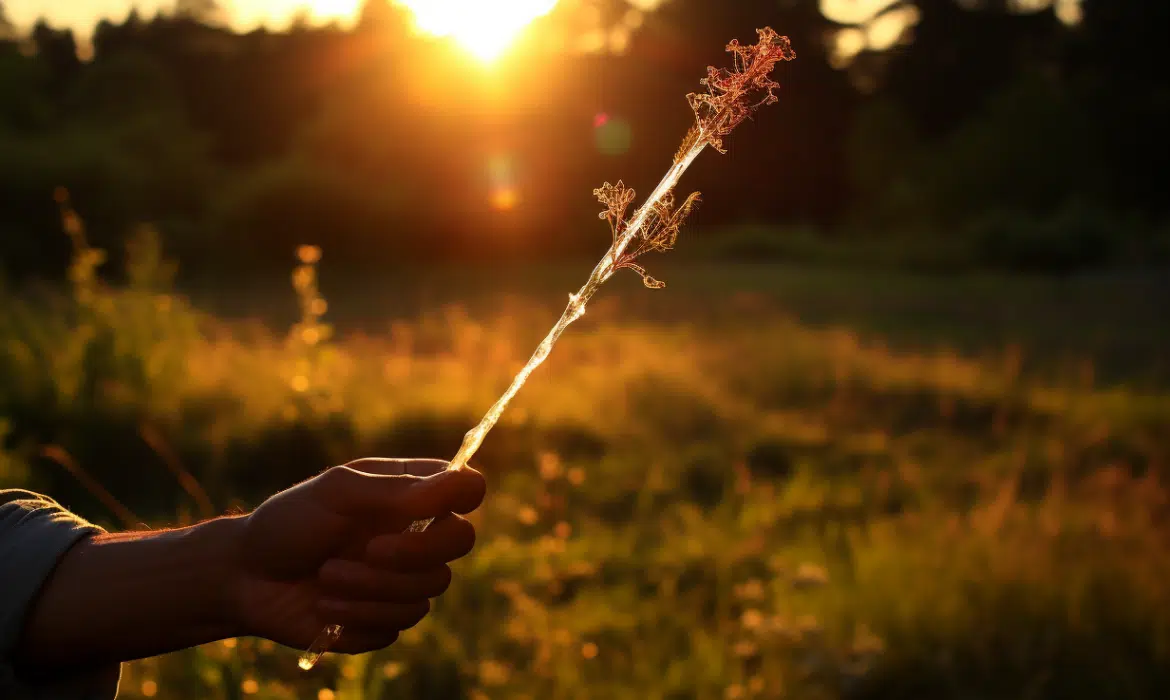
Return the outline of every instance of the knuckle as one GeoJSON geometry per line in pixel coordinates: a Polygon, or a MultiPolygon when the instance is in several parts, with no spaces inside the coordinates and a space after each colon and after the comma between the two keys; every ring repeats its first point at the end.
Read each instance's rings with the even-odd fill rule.
{"type": "Polygon", "coordinates": [[[400,544],[400,535],[385,535],[373,538],[367,546],[367,554],[370,559],[377,562],[383,563],[391,561],[399,550],[400,544]]]}
{"type": "Polygon", "coordinates": [[[353,477],[357,473],[351,468],[347,466],[335,466],[328,469],[318,477],[321,484],[330,489],[338,489],[344,487],[353,477]]]}

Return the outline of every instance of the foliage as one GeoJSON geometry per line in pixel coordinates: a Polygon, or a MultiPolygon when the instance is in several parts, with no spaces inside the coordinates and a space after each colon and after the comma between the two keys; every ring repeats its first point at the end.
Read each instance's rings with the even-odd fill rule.
{"type": "Polygon", "coordinates": [[[1039,219],[1023,213],[992,212],[971,225],[968,234],[975,242],[979,256],[990,265],[1031,272],[1056,272],[1065,273],[1093,267],[1120,258],[1126,243],[1134,239],[1132,229],[1105,212],[1073,202],[1050,217],[1039,219]]]}
{"type": "MultiPolygon", "coordinates": [[[[477,518],[481,541],[429,618],[388,650],[353,658],[331,657],[311,674],[299,674],[293,652],[256,639],[236,639],[130,665],[122,683],[126,697],[613,697],[1003,697],[1152,697],[1167,690],[1166,522],[1167,396],[1099,384],[1081,374],[1047,377],[1027,372],[1013,350],[973,359],[945,351],[901,351],[844,329],[817,329],[792,322],[773,306],[706,292],[711,319],[672,325],[635,322],[598,302],[589,317],[593,331],[568,335],[548,374],[536,377],[478,455],[493,492],[477,518]],[[736,325],[718,322],[733,308],[736,325]]],[[[396,323],[386,337],[329,338],[316,272],[321,251],[305,247],[293,279],[304,315],[288,337],[205,317],[166,291],[156,238],[146,235],[133,249],[131,287],[110,287],[96,276],[98,257],[77,236],[73,298],[5,299],[0,308],[0,410],[7,425],[0,475],[5,485],[29,484],[112,526],[109,511],[75,479],[88,474],[137,516],[154,523],[181,522],[202,511],[254,504],[272,490],[358,454],[451,455],[470,419],[495,396],[528,345],[522,329],[544,314],[520,307],[487,319],[452,308],[396,323]]]]}
{"type": "MultiPolygon", "coordinates": [[[[226,256],[256,272],[275,269],[296,246],[329,235],[335,263],[375,266],[504,254],[550,255],[593,250],[585,226],[564,229],[564,220],[583,220],[589,203],[575,195],[604,180],[619,156],[626,183],[646,182],[660,174],[660,154],[673,147],[679,97],[697,88],[684,67],[720,62],[704,48],[748,32],[776,11],[774,0],[671,0],[638,26],[624,55],[538,54],[537,60],[505,60],[492,81],[452,60],[442,44],[417,37],[395,3],[372,3],[354,29],[301,25],[287,32],[231,33],[199,7],[146,19],[135,13],[96,27],[92,61],[78,61],[73,34],[42,24],[29,36],[0,42],[0,262],[10,277],[52,276],[64,268],[67,253],[56,234],[51,192],[68,186],[97,244],[113,250],[139,224],[152,224],[195,276],[214,275],[226,256]],[[631,137],[617,153],[596,150],[594,130],[619,127],[631,137]],[[493,200],[494,187],[507,186],[506,200],[493,200]]],[[[1134,211],[1155,228],[1165,224],[1163,140],[1165,77],[1144,45],[1159,6],[1147,0],[1125,10],[1086,0],[1084,24],[1065,27],[1050,9],[1016,12],[1013,4],[912,0],[920,20],[896,51],[864,53],[846,67],[834,55],[831,37],[840,28],[818,13],[816,3],[792,0],[777,18],[803,58],[779,88],[715,72],[695,104],[719,132],[747,113],[719,108],[751,93],[784,97],[784,117],[760,115],[760,125],[741,134],[753,161],[705,165],[694,184],[708,196],[701,224],[726,227],[754,221],[785,227],[864,228],[900,247],[902,234],[953,236],[997,210],[1019,213],[1021,222],[1044,221],[1075,199],[1124,219],[1134,211]]],[[[575,36],[590,3],[546,17],[548,36],[575,36]]],[[[777,44],[758,57],[733,46],[744,65],[789,57],[791,48],[777,44]]],[[[600,16],[628,21],[612,7],[600,16]]],[[[982,262],[973,244],[966,263],[982,262]]]]}

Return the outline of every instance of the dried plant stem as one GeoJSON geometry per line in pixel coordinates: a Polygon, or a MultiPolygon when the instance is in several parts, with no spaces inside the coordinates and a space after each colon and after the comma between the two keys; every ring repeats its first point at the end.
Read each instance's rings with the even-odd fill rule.
{"type": "MultiPolygon", "coordinates": [[[[707,145],[706,141],[700,141],[693,146],[674,164],[642,207],[593,270],[585,284],[575,294],[571,294],[569,302],[560,317],[506,390],[487,412],[476,426],[465,434],[461,447],[450,463],[448,469],[459,469],[465,467],[482,443],[483,439],[497,422],[506,408],[535,369],[542,364],[563,332],[585,313],[587,303],[598,290],[613,274],[617,268],[615,262],[620,260],[629,243],[642,231],[655,207],[676,185],[684,172],[707,145]]],[[[420,523],[414,523],[412,530],[420,523]]]]}
{"type": "MultiPolygon", "coordinates": [[[[697,120],[684,139],[671,167],[644,203],[628,221],[624,218],[626,209],[633,200],[635,194],[620,181],[613,187],[607,182],[594,193],[608,207],[600,216],[609,222],[613,235],[612,246],[594,268],[585,284],[570,298],[565,310],[505,391],[489,409],[478,424],[466,433],[458,452],[448,464],[448,470],[465,468],[512,400],[530,376],[545,360],[564,331],[585,313],[587,303],[617,269],[629,268],[640,274],[648,287],[657,288],[663,286],[634,261],[641,253],[651,250],[669,250],[673,245],[681,223],[698,197],[696,192],[676,208],[673,193],[683,174],[708,145],[723,153],[722,139],[760,106],[776,102],[775,89],[779,87],[769,76],[777,62],[796,58],[788,40],[769,28],[758,30],[760,42],[751,46],[743,46],[733,40],[726,49],[734,55],[734,70],[708,68],[708,76],[701,81],[709,92],[687,95],[697,120]],[[636,237],[640,240],[631,253],[628,249],[636,237]]],[[[311,669],[343,631],[340,625],[329,625],[298,660],[301,669],[311,669]]],[[[420,520],[411,524],[409,532],[422,532],[433,520],[420,520]]]]}
{"type": "MultiPolygon", "coordinates": [[[[486,436],[497,423],[507,407],[533,372],[544,362],[562,333],[585,313],[587,303],[618,268],[617,264],[631,242],[647,225],[653,213],[677,184],[683,174],[708,144],[708,140],[699,138],[685,152],[681,153],[665,176],[592,271],[587,281],[570,299],[560,317],[504,392],[489,409],[478,424],[466,433],[459,449],[448,465],[448,470],[465,468],[481,445],[486,436]]],[[[340,625],[330,625],[324,629],[310,647],[299,659],[299,667],[306,670],[313,668],[321,657],[340,636],[343,630],[340,625]]],[[[409,528],[409,532],[422,532],[432,523],[432,519],[415,521],[409,528]]]]}

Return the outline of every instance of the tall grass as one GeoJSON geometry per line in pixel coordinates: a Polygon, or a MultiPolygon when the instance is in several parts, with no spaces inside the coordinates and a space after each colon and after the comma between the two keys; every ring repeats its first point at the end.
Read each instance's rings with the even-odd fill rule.
{"type": "MultiPolygon", "coordinates": [[[[796,697],[1050,698],[1160,697],[1170,689],[1166,466],[1170,455],[1170,396],[1096,385],[1090,375],[1058,383],[1026,373],[1012,350],[984,357],[898,350],[844,329],[810,329],[768,305],[754,307],[740,324],[635,322],[601,302],[521,395],[478,456],[492,493],[477,519],[481,542],[431,616],[388,650],[353,658],[335,657],[303,676],[292,662],[296,653],[253,638],[233,640],[129,665],[122,687],[127,698],[713,698],[796,697]]],[[[169,524],[254,503],[298,479],[359,455],[439,456],[453,453],[466,426],[511,378],[533,341],[528,331],[543,312],[525,303],[479,318],[453,306],[395,322],[381,335],[331,337],[315,273],[320,251],[304,250],[294,280],[304,314],[289,332],[208,317],[170,291],[157,239],[145,232],[131,249],[128,283],[103,283],[96,250],[77,244],[70,291],[4,292],[0,311],[0,483],[43,489],[89,517],[115,527],[169,524]],[[125,510],[120,517],[87,484],[97,483],[125,510]]]]}

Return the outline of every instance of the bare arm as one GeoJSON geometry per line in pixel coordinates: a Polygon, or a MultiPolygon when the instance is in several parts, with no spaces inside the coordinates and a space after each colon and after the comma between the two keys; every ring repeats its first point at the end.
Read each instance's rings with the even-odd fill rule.
{"type": "Polygon", "coordinates": [[[242,518],[223,518],[172,531],[97,535],[74,546],[63,558],[31,610],[17,659],[19,665],[29,669],[77,668],[104,665],[158,654],[241,634],[229,590],[233,578],[242,518]]]}
{"type": "Polygon", "coordinates": [[[485,492],[482,476],[470,469],[443,471],[447,463],[428,460],[362,460],[327,472],[273,496],[250,515],[217,519],[170,531],[95,535],[74,545],[61,559],[30,608],[14,658],[23,675],[51,675],[61,669],[77,670],[154,655],[233,636],[257,635],[295,648],[305,648],[323,624],[344,623],[347,629],[335,649],[353,654],[387,646],[429,612],[429,599],[443,593],[452,577],[447,563],[470,552],[475,529],[456,513],[467,513],[479,506],[485,492]],[[422,533],[403,532],[410,521],[437,516],[436,525],[422,533]]]}

